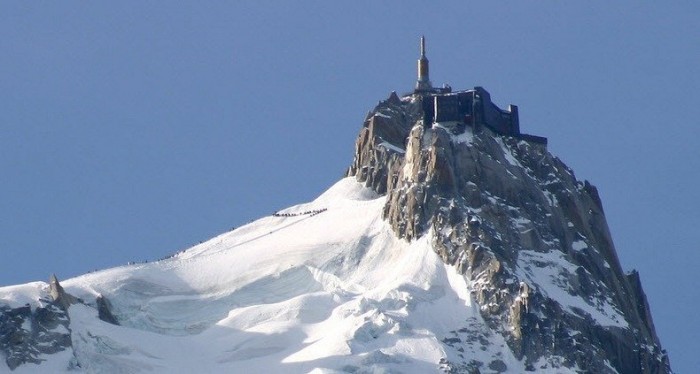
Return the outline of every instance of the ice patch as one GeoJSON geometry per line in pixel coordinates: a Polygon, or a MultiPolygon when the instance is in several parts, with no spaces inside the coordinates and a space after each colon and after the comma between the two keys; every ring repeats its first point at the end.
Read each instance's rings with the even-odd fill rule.
{"type": "Polygon", "coordinates": [[[588,246],[585,242],[581,240],[577,240],[572,243],[572,249],[575,251],[581,251],[587,248],[588,248],[588,246]]]}
{"type": "Polygon", "coordinates": [[[373,116],[377,117],[388,118],[392,118],[392,117],[383,113],[379,112],[378,112],[373,115],[373,116]]]}
{"type": "Polygon", "coordinates": [[[473,132],[471,127],[467,127],[463,133],[457,135],[453,135],[452,137],[452,141],[457,144],[470,144],[473,142],[474,138],[473,132]]]}
{"type": "Polygon", "coordinates": [[[550,205],[550,206],[555,207],[559,205],[557,197],[552,193],[548,191],[543,191],[543,192],[548,201],[550,205]]]}
{"type": "Polygon", "coordinates": [[[508,146],[506,146],[501,137],[496,137],[497,142],[503,150],[503,154],[507,162],[512,165],[520,168],[524,168],[523,167],[517,159],[513,156],[512,152],[508,146]]]}
{"type": "Polygon", "coordinates": [[[385,141],[383,141],[377,146],[383,147],[395,152],[400,153],[405,153],[405,150],[399,147],[385,141]]]}

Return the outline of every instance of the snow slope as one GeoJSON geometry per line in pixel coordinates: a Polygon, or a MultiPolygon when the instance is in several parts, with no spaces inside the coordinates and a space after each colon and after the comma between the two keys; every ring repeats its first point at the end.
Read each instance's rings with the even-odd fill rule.
{"type": "MultiPolygon", "coordinates": [[[[95,307],[78,304],[69,307],[74,359],[66,352],[48,356],[42,365],[24,364],[12,372],[19,373],[81,369],[87,372],[277,372],[379,372],[428,373],[441,371],[441,359],[474,358],[490,365],[494,372],[506,366],[510,372],[523,372],[523,364],[515,359],[502,337],[485,326],[464,278],[440,260],[428,242],[429,234],[411,243],[397,239],[380,215],[386,200],[350,178],[344,178],[311,203],[295,206],[217,237],[164,261],[113,268],[63,281],[65,291],[89,302],[102,293],[110,302],[121,327],[98,320],[95,307]]],[[[45,284],[35,283],[25,286],[0,288],[0,304],[34,303],[47,292],[45,284]]]]}

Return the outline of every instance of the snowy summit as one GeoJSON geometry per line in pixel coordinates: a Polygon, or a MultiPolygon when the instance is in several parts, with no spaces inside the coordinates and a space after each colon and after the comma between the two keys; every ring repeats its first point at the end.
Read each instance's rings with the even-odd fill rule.
{"type": "Polygon", "coordinates": [[[671,373],[668,357],[660,345],[637,272],[625,274],[619,262],[596,188],[586,181],[579,181],[565,164],[546,150],[547,139],[521,133],[516,106],[500,110],[483,88],[453,92],[450,87],[433,88],[428,75],[428,62],[423,38],[415,91],[401,97],[394,92],[369,113],[357,138],[355,156],[347,174],[314,201],[287,208],[160,261],[114,268],[60,281],[40,282],[0,288],[0,372],[137,372],[392,373],[671,373]]]}

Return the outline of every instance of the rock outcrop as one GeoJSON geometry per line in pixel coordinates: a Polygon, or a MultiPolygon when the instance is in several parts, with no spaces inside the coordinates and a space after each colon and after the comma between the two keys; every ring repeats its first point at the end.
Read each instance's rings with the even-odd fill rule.
{"type": "Polygon", "coordinates": [[[98,312],[98,318],[103,321],[107,322],[114,325],[119,325],[119,321],[114,315],[112,311],[112,307],[110,302],[107,298],[100,294],[96,299],[96,305],[98,312]]]}
{"type": "MultiPolygon", "coordinates": [[[[666,353],[661,348],[637,272],[625,275],[618,260],[596,188],[586,181],[580,182],[564,163],[549,153],[544,145],[498,135],[485,127],[473,128],[458,122],[423,124],[419,94],[400,98],[393,94],[369,113],[356,142],[355,158],[347,174],[387,197],[384,216],[398,236],[410,240],[430,234],[434,249],[445,262],[457,267],[470,283],[473,296],[489,326],[505,337],[511,349],[535,372],[538,368],[564,366],[583,372],[669,373],[670,367],[666,353]]],[[[475,367],[473,363],[444,363],[446,367],[475,367]]]]}
{"type": "Polygon", "coordinates": [[[50,278],[49,285],[49,295],[51,296],[53,303],[61,307],[64,311],[68,310],[69,306],[80,301],[73,296],[65,292],[65,291],[56,278],[55,274],[52,274],[50,278]]]}
{"type": "Polygon", "coordinates": [[[44,360],[40,356],[53,354],[72,348],[70,320],[67,310],[70,305],[77,302],[76,298],[65,292],[53,274],[50,279],[48,294],[33,305],[28,304],[14,308],[4,305],[0,305],[0,350],[4,355],[7,366],[12,370],[23,364],[30,363],[37,364],[44,360]]]}
{"type": "MultiPolygon", "coordinates": [[[[34,303],[16,307],[0,304],[0,350],[4,355],[7,366],[12,370],[24,364],[39,364],[44,360],[43,356],[73,349],[70,321],[68,310],[73,304],[85,304],[82,300],[66,292],[61,285],[55,275],[51,275],[48,284],[44,286],[39,299],[34,303]]],[[[93,307],[97,309],[99,319],[115,325],[119,324],[117,318],[112,314],[110,301],[98,294],[93,307]]]]}

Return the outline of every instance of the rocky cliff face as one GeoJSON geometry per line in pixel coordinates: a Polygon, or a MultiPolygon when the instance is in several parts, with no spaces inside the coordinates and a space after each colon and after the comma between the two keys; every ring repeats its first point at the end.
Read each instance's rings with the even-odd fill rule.
{"type": "Polygon", "coordinates": [[[69,305],[77,301],[75,298],[65,292],[53,275],[45,297],[40,299],[37,304],[33,306],[29,304],[12,308],[6,305],[0,305],[0,352],[4,353],[6,365],[12,370],[25,363],[41,363],[44,355],[49,355],[71,349],[72,345],[70,328],[69,324],[70,320],[67,311],[69,305]]]}
{"type": "MultiPolygon", "coordinates": [[[[543,364],[562,366],[589,373],[670,373],[670,367],[666,353],[661,348],[637,272],[625,274],[619,263],[596,188],[587,182],[577,181],[572,170],[546,150],[545,146],[495,134],[487,128],[472,128],[459,123],[422,124],[420,96],[399,97],[393,94],[369,113],[357,140],[354,162],[347,173],[388,198],[383,216],[391,225],[396,235],[409,241],[430,234],[434,249],[445,262],[456,266],[470,283],[473,295],[491,329],[503,335],[516,356],[525,360],[527,369],[535,371],[543,364]]],[[[454,372],[478,370],[480,362],[445,362],[444,370],[454,372]]]]}
{"type": "MultiPolygon", "coordinates": [[[[72,358],[68,366],[69,370],[79,369],[80,365],[74,357],[73,350],[72,332],[68,310],[73,304],[84,304],[84,301],[66,292],[60,284],[55,275],[52,275],[48,284],[37,282],[32,285],[37,288],[36,292],[40,295],[37,301],[20,306],[14,306],[0,304],[0,353],[4,356],[8,369],[13,370],[24,364],[41,364],[47,357],[64,351],[70,353],[72,358]]],[[[99,294],[93,306],[97,309],[99,319],[112,324],[119,324],[110,309],[110,302],[99,294]]]]}

